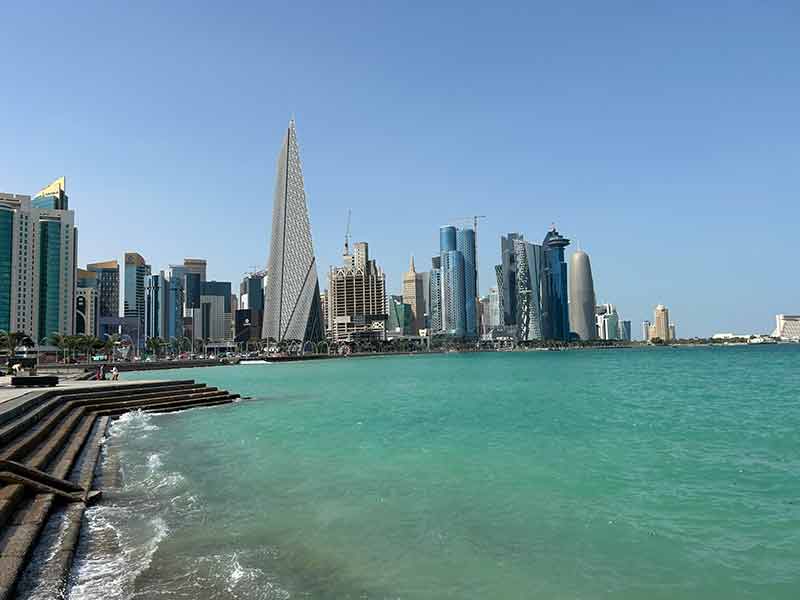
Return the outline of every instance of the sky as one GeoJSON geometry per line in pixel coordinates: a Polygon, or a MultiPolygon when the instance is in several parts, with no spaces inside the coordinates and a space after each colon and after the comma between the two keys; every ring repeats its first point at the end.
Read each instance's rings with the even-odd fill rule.
{"type": "Polygon", "coordinates": [[[321,286],[330,266],[340,262],[348,210],[352,210],[352,241],[368,241],[371,255],[386,272],[388,292],[398,293],[412,254],[419,272],[438,251],[438,227],[468,216],[485,215],[478,229],[479,288],[487,294],[500,256],[500,235],[514,230],[539,243],[552,223],[591,257],[598,302],[613,302],[637,334],[657,303],[668,305],[681,337],[727,332],[771,332],[776,313],[800,313],[800,68],[800,5],[796,2],[374,2],[174,2],[6,2],[0,8],[4,47],[0,55],[0,192],[31,194],[63,174],[79,230],[79,264],[121,257],[125,251],[139,251],[157,271],[190,256],[207,258],[209,278],[232,281],[236,290],[244,272],[266,265],[277,156],[288,119],[295,117],[321,286]]]}

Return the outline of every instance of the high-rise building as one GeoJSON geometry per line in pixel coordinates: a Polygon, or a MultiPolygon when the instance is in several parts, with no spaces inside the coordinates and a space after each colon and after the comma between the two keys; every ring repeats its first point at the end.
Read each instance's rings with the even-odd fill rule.
{"type": "Polygon", "coordinates": [[[441,294],[441,331],[449,335],[476,337],[478,317],[476,302],[475,235],[473,229],[458,229],[452,226],[442,226],[440,230],[440,260],[441,276],[440,280],[441,294]]]}
{"type": "Polygon", "coordinates": [[[75,316],[75,333],[79,335],[97,336],[99,319],[98,310],[98,282],[97,273],[82,269],[77,269],[76,289],[75,316]]]}
{"type": "MultiPolygon", "coordinates": [[[[166,290],[165,321],[166,337],[172,338],[191,337],[192,333],[191,327],[186,328],[191,322],[189,310],[186,306],[186,271],[184,265],[170,265],[164,282],[166,290]]],[[[199,288],[198,286],[197,302],[199,306],[199,288]]],[[[199,274],[194,276],[199,280],[199,274]]]]}
{"type": "Polygon", "coordinates": [[[595,309],[596,301],[590,260],[588,254],[582,250],[578,250],[570,257],[569,280],[569,318],[571,332],[575,333],[580,340],[591,340],[596,336],[595,317],[595,309]]]}
{"type": "Polygon", "coordinates": [[[596,334],[594,337],[603,340],[614,340],[619,339],[619,317],[616,308],[613,304],[602,304],[595,307],[596,334]]]}
{"type": "Polygon", "coordinates": [[[140,254],[133,252],[127,252],[124,256],[124,291],[123,316],[130,321],[135,329],[135,336],[131,336],[139,347],[143,347],[146,339],[146,318],[145,295],[146,282],[151,273],[151,268],[140,254]]]}
{"type": "Polygon", "coordinates": [[[643,341],[649,341],[651,337],[651,329],[652,325],[650,321],[646,320],[642,322],[642,337],[643,341]]]}
{"type": "Polygon", "coordinates": [[[422,275],[416,272],[412,255],[410,262],[410,267],[408,272],[403,276],[403,302],[411,307],[412,317],[410,327],[414,335],[419,335],[419,330],[425,328],[425,305],[422,275]]]}
{"type": "Polygon", "coordinates": [[[169,294],[170,280],[163,270],[156,274],[150,274],[145,277],[145,327],[144,331],[145,341],[150,338],[158,338],[165,340],[175,337],[169,329],[169,294]]]}
{"type": "Polygon", "coordinates": [[[120,312],[120,275],[119,264],[117,260],[111,260],[107,261],[87,264],[86,270],[96,273],[98,289],[98,310],[100,318],[115,318],[119,316],[120,312]]]}
{"type": "Polygon", "coordinates": [[[654,323],[652,327],[652,332],[651,339],[656,338],[664,342],[670,341],[669,314],[668,308],[661,304],[658,304],[654,310],[654,323]]]}
{"type": "Polygon", "coordinates": [[[465,336],[474,337],[478,335],[478,324],[480,317],[477,301],[477,281],[476,240],[475,231],[471,228],[457,229],[456,236],[457,251],[462,254],[464,265],[464,301],[465,323],[465,336]]]}
{"type": "Polygon", "coordinates": [[[37,209],[58,210],[69,210],[68,199],[65,190],[65,177],[60,177],[37,193],[32,200],[32,207],[37,209]]]}
{"type": "Polygon", "coordinates": [[[0,292],[0,324],[7,325],[6,330],[29,334],[35,341],[46,344],[52,334],[71,335],[74,331],[76,294],[76,264],[77,230],[74,226],[74,212],[68,209],[63,177],[35,195],[36,206],[33,205],[29,196],[14,194],[0,194],[0,230],[5,234],[0,240],[0,282],[4,283],[0,292]]]}
{"type": "Polygon", "coordinates": [[[490,314],[491,307],[489,294],[479,299],[480,327],[480,336],[486,335],[489,332],[490,314]]]}
{"type": "Polygon", "coordinates": [[[249,312],[243,318],[249,322],[248,329],[249,341],[255,341],[261,339],[261,329],[263,320],[264,302],[264,279],[266,275],[265,271],[248,273],[243,279],[240,285],[240,296],[239,310],[246,310],[249,312]]]}
{"type": "Polygon", "coordinates": [[[542,312],[543,339],[562,340],[568,340],[570,332],[567,285],[567,265],[564,259],[564,249],[569,245],[570,241],[559,233],[553,225],[546,235],[543,241],[542,312]]]}
{"type": "Polygon", "coordinates": [[[418,331],[414,331],[414,318],[412,308],[410,304],[404,301],[404,296],[398,295],[392,295],[389,300],[388,307],[388,318],[386,328],[387,338],[400,337],[418,335],[418,331]]]}
{"type": "Polygon", "coordinates": [[[489,310],[487,326],[491,330],[502,325],[501,298],[498,288],[494,287],[489,290],[489,310]]]}
{"type": "Polygon", "coordinates": [[[514,257],[513,262],[515,269],[514,273],[517,287],[514,303],[517,310],[515,318],[517,339],[527,341],[539,340],[543,338],[542,310],[540,297],[542,256],[543,248],[538,245],[527,242],[520,236],[513,240],[514,257]]]}
{"type": "Polygon", "coordinates": [[[276,183],[272,219],[272,227],[264,317],[263,336],[277,340],[292,339],[318,341],[323,338],[323,330],[318,279],[294,120],[291,120],[287,129],[277,166],[276,183]]]}
{"type": "Polygon", "coordinates": [[[771,336],[786,341],[800,341],[800,315],[777,314],[776,317],[776,327],[771,336]]]}
{"type": "Polygon", "coordinates": [[[677,339],[676,330],[676,324],[674,323],[670,323],[669,328],[669,341],[673,341],[677,339]]]}
{"type": "Polygon", "coordinates": [[[429,327],[432,332],[439,332],[443,330],[442,309],[442,285],[441,256],[436,256],[432,258],[432,267],[430,273],[430,281],[428,298],[429,314],[429,327]]]}
{"type": "Polygon", "coordinates": [[[203,282],[207,280],[207,259],[189,258],[184,258],[183,266],[186,273],[196,273],[199,277],[199,281],[203,282]]]}
{"type": "Polygon", "coordinates": [[[630,342],[632,338],[631,335],[631,321],[627,320],[619,320],[619,330],[618,339],[630,342]]]}
{"type": "Polygon", "coordinates": [[[330,333],[329,316],[328,295],[328,291],[326,288],[325,291],[320,294],[320,301],[322,318],[323,320],[324,332],[326,339],[330,333]]]}
{"type": "Polygon", "coordinates": [[[353,341],[357,339],[385,339],[386,323],[388,317],[385,288],[385,276],[374,260],[369,259],[368,243],[359,241],[354,248],[354,254],[343,256],[343,265],[337,268],[331,267],[329,272],[327,301],[329,324],[332,339],[336,341],[353,341]]]}
{"type": "Polygon", "coordinates": [[[497,280],[497,284],[502,312],[502,326],[516,326],[517,310],[517,286],[516,277],[517,271],[515,250],[514,245],[515,241],[524,239],[524,235],[517,233],[510,233],[505,236],[501,236],[501,264],[495,267],[497,280]]]}
{"type": "MultiPolygon", "coordinates": [[[[195,309],[195,317],[191,320],[195,339],[199,339],[205,342],[220,345],[233,340],[233,330],[231,325],[233,318],[231,286],[231,282],[211,281],[200,281],[199,298],[199,309],[195,309]]],[[[187,281],[191,275],[199,274],[187,274],[187,281]]]]}

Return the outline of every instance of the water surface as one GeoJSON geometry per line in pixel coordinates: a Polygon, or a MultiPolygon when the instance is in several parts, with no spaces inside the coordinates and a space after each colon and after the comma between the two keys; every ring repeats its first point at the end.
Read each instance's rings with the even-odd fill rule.
{"type": "MultiPolygon", "coordinates": [[[[798,598],[800,578],[800,346],[765,347],[659,349],[383,357],[159,372],[157,378],[192,378],[255,398],[235,405],[166,415],[129,414],[111,426],[106,457],[120,461],[123,478],[88,515],[71,593],[79,598],[632,598],[798,598]]],[[[125,374],[126,379],[153,379],[154,373],[125,374]]]]}

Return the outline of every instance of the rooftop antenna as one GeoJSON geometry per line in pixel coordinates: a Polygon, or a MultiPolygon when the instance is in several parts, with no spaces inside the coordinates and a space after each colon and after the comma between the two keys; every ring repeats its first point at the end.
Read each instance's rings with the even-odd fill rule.
{"type": "Polygon", "coordinates": [[[347,220],[345,237],[344,246],[344,254],[349,256],[349,246],[351,235],[351,209],[348,209],[348,213],[347,220]]]}

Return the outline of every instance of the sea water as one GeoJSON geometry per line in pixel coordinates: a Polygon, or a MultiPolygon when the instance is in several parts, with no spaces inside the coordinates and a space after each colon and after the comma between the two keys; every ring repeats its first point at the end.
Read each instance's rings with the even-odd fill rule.
{"type": "Polygon", "coordinates": [[[103,450],[105,498],[87,512],[70,587],[71,598],[100,599],[356,598],[731,599],[800,599],[800,345],[396,356],[125,374],[124,379],[193,379],[253,398],[235,404],[163,415],[127,414],[112,424],[103,450]]]}

